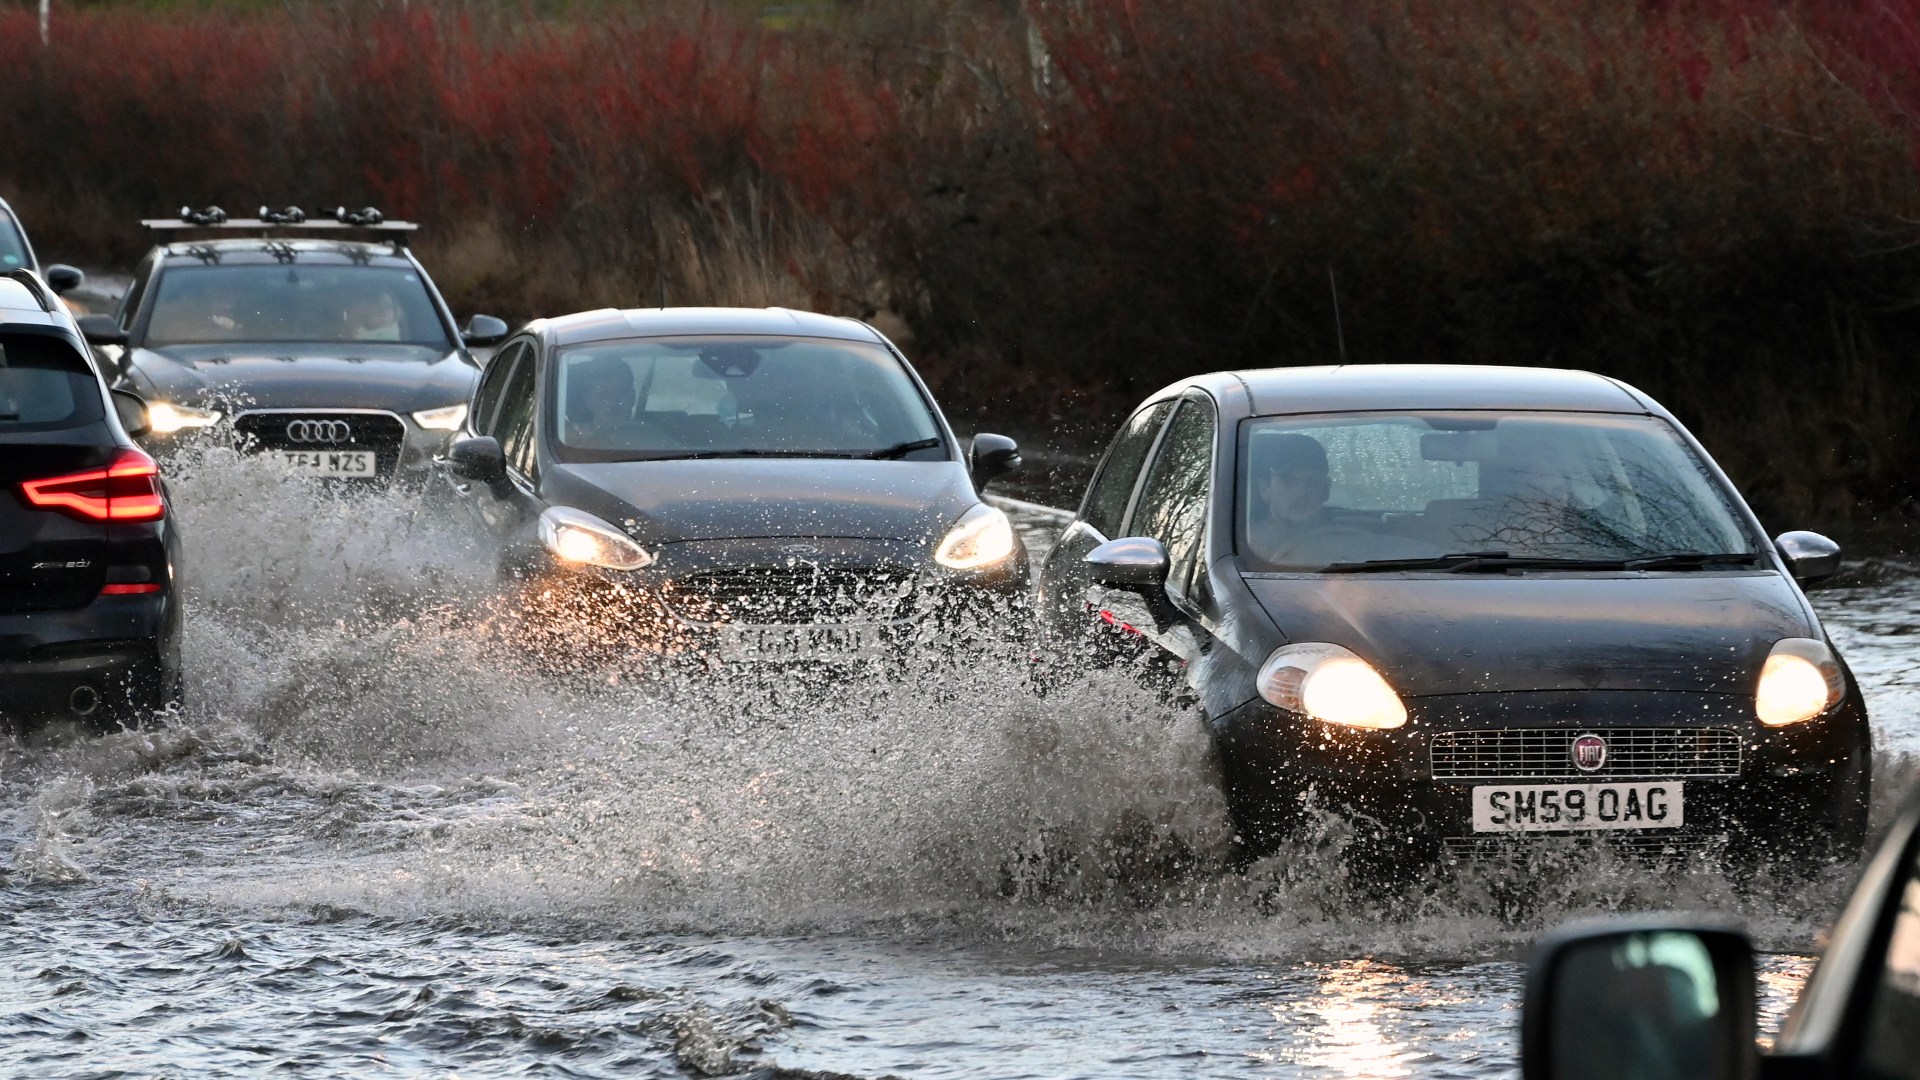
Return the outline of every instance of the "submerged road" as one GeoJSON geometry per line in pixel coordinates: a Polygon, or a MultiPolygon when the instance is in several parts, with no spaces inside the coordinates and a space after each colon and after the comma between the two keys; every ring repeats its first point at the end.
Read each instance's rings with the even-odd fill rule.
{"type": "MultiPolygon", "coordinates": [[[[457,530],[394,494],[342,500],[282,482],[267,462],[214,456],[182,472],[174,487],[190,549],[189,708],[166,730],[87,739],[57,729],[0,742],[0,1075],[595,1076],[1512,1076],[1519,956],[1541,927],[1584,912],[1683,907],[1742,913],[1764,941],[1766,1009],[1776,1019],[1809,967],[1814,938],[1835,913],[1845,881],[1734,888],[1711,869],[1667,873],[1562,850],[1525,867],[1459,875],[1390,905],[1346,889],[1327,855],[1309,848],[1233,873],[1219,862],[1224,825],[1197,724],[1115,681],[1094,680],[1036,701],[1016,666],[989,663],[807,688],[719,678],[688,686],[530,656],[523,628],[457,530]]],[[[1883,796],[1909,782],[1920,747],[1920,691],[1909,664],[1920,594],[1915,568],[1876,562],[1816,599],[1866,687],[1883,753],[1883,796]]],[[[1028,537],[1044,544],[1049,514],[1016,507],[1028,537]]]]}

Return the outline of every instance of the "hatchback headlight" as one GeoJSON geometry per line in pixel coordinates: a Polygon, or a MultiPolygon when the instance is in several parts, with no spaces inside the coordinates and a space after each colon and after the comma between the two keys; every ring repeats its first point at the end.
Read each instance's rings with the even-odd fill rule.
{"type": "Polygon", "coordinates": [[[1326,643],[1301,643],[1275,649],[1260,670],[1257,685],[1261,697],[1275,706],[1326,722],[1351,727],[1380,730],[1400,728],[1407,722],[1407,710],[1397,694],[1371,665],[1343,647],[1326,643]]]}
{"type": "Polygon", "coordinates": [[[977,570],[1002,562],[1014,553],[1017,540],[1009,519],[1002,511],[984,504],[977,504],[959,519],[938,545],[934,558],[940,565],[957,570],[977,570]]]}
{"type": "Polygon", "coordinates": [[[563,562],[597,566],[620,570],[631,570],[646,567],[654,562],[654,556],[613,526],[589,514],[568,507],[549,507],[541,513],[538,524],[539,539],[548,551],[563,562]]]}
{"type": "Polygon", "coordinates": [[[1762,723],[1771,726],[1784,726],[1811,719],[1839,703],[1845,692],[1845,684],[1838,661],[1824,642],[1808,638],[1790,638],[1778,641],[1771,650],[1762,668],[1755,695],[1756,712],[1762,723]]]}
{"type": "Polygon", "coordinates": [[[219,422],[223,415],[217,411],[163,402],[153,402],[148,405],[147,413],[151,432],[158,434],[171,434],[184,429],[209,427],[219,422]]]}
{"type": "Polygon", "coordinates": [[[449,406],[415,412],[410,415],[422,429],[438,431],[453,431],[458,429],[464,421],[468,412],[468,404],[463,403],[449,406]]]}

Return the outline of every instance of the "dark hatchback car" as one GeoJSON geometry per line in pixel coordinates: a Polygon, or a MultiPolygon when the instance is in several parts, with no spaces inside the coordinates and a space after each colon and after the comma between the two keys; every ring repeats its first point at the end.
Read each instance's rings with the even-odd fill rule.
{"type": "Polygon", "coordinates": [[[1864,871],[1781,1030],[1764,1053],[1756,1046],[1758,996],[1754,946],[1738,926],[1723,918],[1662,914],[1591,920],[1557,929],[1540,940],[1529,968],[1522,1018],[1522,1075],[1528,1080],[1612,1080],[1621,1076],[1703,1080],[1920,1080],[1920,798],[1911,798],[1864,871]]]}
{"type": "Polygon", "coordinates": [[[880,333],[855,320],[777,309],[686,309],[589,312],[532,323],[503,346],[479,386],[463,435],[447,456],[450,477],[513,569],[623,612],[644,649],[710,662],[851,662],[893,654],[929,609],[977,599],[1020,606],[1029,590],[1025,551],[1005,514],[981,501],[979,487],[1019,462],[1012,440],[982,433],[964,455],[932,398],[903,356],[880,333]]]}
{"type": "Polygon", "coordinates": [[[1697,442],[1660,406],[1623,383],[1580,372],[1480,367],[1343,366],[1222,373],[1195,378],[1153,395],[1125,424],[1040,576],[1041,618],[1050,640],[1070,658],[1140,657],[1183,680],[1210,722],[1228,801],[1249,851],[1266,851],[1298,830],[1310,806],[1347,816],[1396,860],[1521,853],[1557,837],[1598,837],[1630,850],[1677,855],[1722,846],[1741,859],[1797,848],[1840,858],[1862,843],[1871,751],[1861,694],[1799,587],[1838,568],[1838,547],[1811,532],[1768,540],[1750,510],[1697,442]]]}
{"type": "Polygon", "coordinates": [[[243,447],[279,456],[304,473],[351,482],[425,477],[463,418],[480,369],[467,347],[493,344],[508,330],[501,320],[476,315],[462,332],[424,269],[400,240],[414,226],[399,221],[359,227],[324,220],[281,225],[248,219],[205,224],[170,219],[146,224],[166,231],[237,230],[276,235],[172,242],[158,246],[139,264],[118,313],[81,319],[87,338],[102,350],[117,384],[147,399],[153,428],[145,443],[159,453],[208,434],[233,438],[243,447]],[[333,228],[339,239],[284,238],[333,228]],[[353,239],[367,228],[385,233],[386,240],[353,239]]]}
{"type": "Polygon", "coordinates": [[[180,698],[180,612],[174,577],[179,542],[156,465],[129,437],[144,425],[144,411],[137,398],[107,390],[73,322],[42,283],[27,270],[14,270],[0,277],[0,490],[0,715],[15,723],[66,714],[99,723],[132,723],[180,698]]]}

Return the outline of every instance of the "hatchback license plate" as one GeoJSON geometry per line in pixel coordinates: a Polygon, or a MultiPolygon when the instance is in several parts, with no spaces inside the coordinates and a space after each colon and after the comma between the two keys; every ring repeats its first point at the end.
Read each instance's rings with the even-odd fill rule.
{"type": "Polygon", "coordinates": [[[297,470],[319,476],[348,477],[373,477],[377,475],[375,455],[374,451],[279,451],[277,456],[297,470]]]}
{"type": "Polygon", "coordinates": [[[1678,828],[1684,825],[1684,782],[1604,783],[1577,785],[1483,785],[1472,788],[1472,825],[1474,832],[1523,832],[1678,828]]]}
{"type": "Polygon", "coordinates": [[[881,626],[868,624],[749,625],[734,624],[722,629],[719,651],[720,659],[738,661],[819,660],[849,661],[861,659],[877,654],[882,646],[881,626]]]}

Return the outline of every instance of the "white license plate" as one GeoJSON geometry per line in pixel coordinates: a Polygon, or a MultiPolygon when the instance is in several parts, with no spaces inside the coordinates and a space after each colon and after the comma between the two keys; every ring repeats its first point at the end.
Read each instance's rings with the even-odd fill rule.
{"type": "Polygon", "coordinates": [[[1608,783],[1565,785],[1483,785],[1472,788],[1472,827],[1475,832],[1521,832],[1680,828],[1684,823],[1684,782],[1608,783]]]}
{"type": "Polygon", "coordinates": [[[373,477],[377,476],[375,451],[277,451],[276,456],[298,470],[320,476],[351,477],[373,477]]]}
{"type": "Polygon", "coordinates": [[[723,661],[822,660],[848,661],[861,659],[878,654],[883,644],[881,626],[867,624],[767,625],[735,624],[722,628],[718,652],[723,661]]]}

